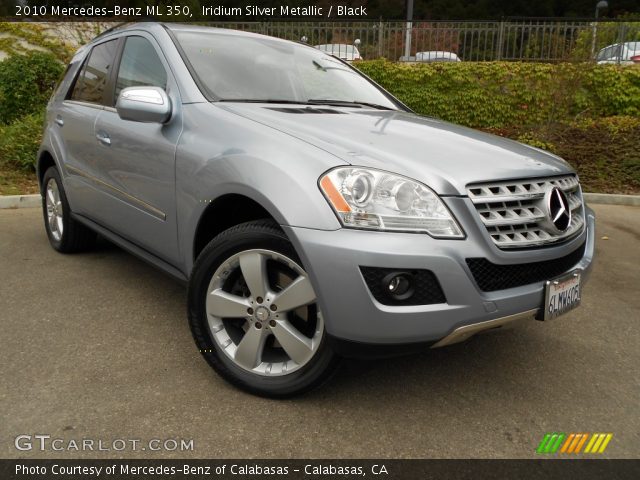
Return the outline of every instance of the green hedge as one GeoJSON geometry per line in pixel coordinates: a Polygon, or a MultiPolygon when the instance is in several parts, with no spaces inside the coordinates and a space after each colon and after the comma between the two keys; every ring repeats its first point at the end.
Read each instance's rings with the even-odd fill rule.
{"type": "MultiPolygon", "coordinates": [[[[640,134],[640,67],[597,66],[590,64],[478,63],[395,64],[385,61],[357,62],[359,68],[397,96],[418,113],[473,127],[480,128],[550,150],[564,157],[578,169],[586,190],[606,192],[635,193],[640,191],[640,158],[636,141],[640,134]]],[[[15,55],[0,63],[0,167],[32,171],[42,131],[44,111],[54,83],[59,77],[63,67],[54,57],[47,53],[33,52],[25,56],[15,55]]]]}
{"type": "Polygon", "coordinates": [[[25,55],[13,55],[0,63],[0,167],[30,171],[34,169],[35,161],[42,133],[46,105],[56,83],[62,74],[64,67],[52,54],[43,52],[30,52],[25,55]]]}
{"type": "Polygon", "coordinates": [[[581,64],[555,64],[496,62],[479,63],[473,62],[417,64],[404,64],[378,60],[358,62],[357,67],[395,95],[417,113],[477,128],[497,128],[570,122],[578,118],[596,118],[620,115],[640,116],[640,67],[628,66],[581,64]]]}
{"type": "Polygon", "coordinates": [[[44,109],[56,83],[61,77],[64,67],[52,54],[38,51],[22,55],[13,55],[0,63],[0,124],[8,124],[24,116],[42,112],[44,109]]]}
{"type": "Polygon", "coordinates": [[[27,115],[6,126],[0,125],[0,167],[5,166],[20,170],[33,171],[35,167],[35,161],[42,136],[44,121],[44,111],[38,113],[27,115]]]}

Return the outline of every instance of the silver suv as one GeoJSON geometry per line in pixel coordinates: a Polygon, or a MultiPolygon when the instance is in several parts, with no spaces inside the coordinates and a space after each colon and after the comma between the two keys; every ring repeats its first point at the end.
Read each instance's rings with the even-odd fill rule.
{"type": "Polygon", "coordinates": [[[406,106],[347,63],[309,46],[253,34],[184,25],[136,24],[104,33],[76,54],[49,104],[44,139],[37,159],[46,231],[53,249],[67,253],[90,248],[97,233],[188,284],[188,317],[197,348],[213,368],[229,382],[256,394],[281,398],[306,391],[327,381],[341,357],[395,354],[458,342],[476,333],[527,318],[549,320],[577,306],[594,254],[594,213],[584,205],[577,175],[564,160],[538,149],[412,113],[406,106]]]}

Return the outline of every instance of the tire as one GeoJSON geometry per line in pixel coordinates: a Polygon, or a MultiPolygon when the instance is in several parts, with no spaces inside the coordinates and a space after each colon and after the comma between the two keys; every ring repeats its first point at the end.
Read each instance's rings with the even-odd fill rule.
{"type": "Polygon", "coordinates": [[[216,372],[232,384],[250,393],[271,398],[285,398],[304,393],[316,388],[328,380],[337,368],[339,360],[327,343],[323,317],[317,306],[315,293],[292,244],[274,221],[259,220],[234,226],[215,237],[203,250],[195,263],[188,287],[188,302],[190,327],[196,344],[205,359],[216,372]]]}
{"type": "Polygon", "coordinates": [[[51,246],[57,251],[63,253],[73,253],[88,250],[95,244],[96,233],[74,220],[71,216],[71,211],[59,173],[55,167],[49,167],[44,174],[41,188],[42,206],[45,228],[51,246]]]}

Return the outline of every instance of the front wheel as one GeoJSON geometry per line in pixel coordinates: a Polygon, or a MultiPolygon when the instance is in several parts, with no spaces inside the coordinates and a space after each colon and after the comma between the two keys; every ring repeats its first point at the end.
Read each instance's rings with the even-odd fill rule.
{"type": "Polygon", "coordinates": [[[271,397],[287,397],[305,392],[318,386],[328,379],[337,366],[338,359],[326,342],[324,322],[313,287],[291,243],[273,221],[261,220],[235,226],[217,236],[201,253],[194,267],[189,286],[189,314],[191,330],[200,351],[211,366],[223,377],[236,386],[255,394],[271,397]]]}

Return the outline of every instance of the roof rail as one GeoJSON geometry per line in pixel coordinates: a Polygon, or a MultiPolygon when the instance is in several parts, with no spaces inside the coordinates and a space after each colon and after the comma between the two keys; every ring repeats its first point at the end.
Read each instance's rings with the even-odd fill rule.
{"type": "Polygon", "coordinates": [[[122,22],[102,32],[94,38],[94,40],[102,37],[106,35],[125,28],[137,22],[125,21],[127,22],[122,22]]]}

